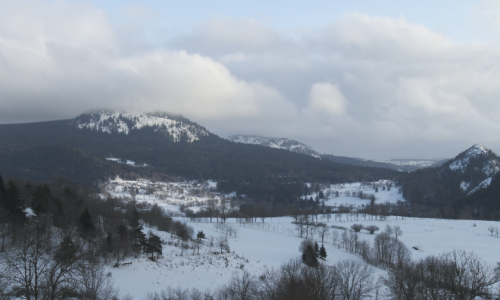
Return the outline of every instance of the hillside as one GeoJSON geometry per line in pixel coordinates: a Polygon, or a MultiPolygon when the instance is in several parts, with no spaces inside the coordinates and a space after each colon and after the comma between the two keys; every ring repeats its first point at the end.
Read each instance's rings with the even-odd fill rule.
{"type": "Polygon", "coordinates": [[[271,148],[287,150],[293,152],[307,155],[315,157],[320,159],[320,154],[312,148],[302,143],[292,140],[285,138],[271,138],[258,136],[238,135],[234,135],[227,137],[227,139],[234,142],[247,144],[258,145],[271,148]]]}
{"type": "Polygon", "coordinates": [[[49,181],[55,176],[64,176],[69,180],[93,184],[99,180],[105,180],[116,175],[126,178],[143,177],[160,180],[164,178],[177,176],[190,179],[212,179],[218,181],[223,189],[236,191],[257,197],[281,202],[295,199],[302,194],[302,188],[299,182],[339,182],[372,181],[382,179],[393,179],[398,174],[391,170],[343,165],[284,150],[232,142],[221,138],[211,133],[203,127],[182,117],[156,113],[90,111],[73,119],[38,123],[0,125],[0,172],[5,178],[16,177],[39,181],[49,181]],[[133,160],[134,164],[119,163],[133,160]],[[284,190],[293,190],[289,193],[279,192],[284,190]],[[289,185],[291,181],[298,185],[289,185]]]}
{"type": "MultiPolygon", "coordinates": [[[[480,217],[497,215],[499,211],[488,211],[487,207],[483,207],[485,201],[479,200],[484,193],[478,193],[489,186],[493,179],[499,172],[500,160],[496,154],[482,145],[477,144],[459,154],[453,159],[438,167],[419,170],[401,176],[400,182],[403,187],[403,192],[406,199],[412,203],[422,205],[440,208],[442,216],[451,218],[462,217],[480,217]],[[470,201],[470,199],[476,199],[476,201],[470,201]]],[[[488,203],[493,204],[490,200],[488,203]]]]}

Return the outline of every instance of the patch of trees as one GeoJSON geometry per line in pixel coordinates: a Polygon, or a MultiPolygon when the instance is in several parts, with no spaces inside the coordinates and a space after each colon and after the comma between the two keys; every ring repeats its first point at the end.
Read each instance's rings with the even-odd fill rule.
{"type": "Polygon", "coordinates": [[[162,242],[160,237],[152,233],[144,234],[144,224],[169,232],[183,241],[192,239],[193,229],[185,224],[165,216],[157,206],[147,207],[136,202],[113,198],[103,199],[88,188],[71,184],[64,181],[57,181],[50,184],[34,184],[25,181],[10,179],[5,183],[0,175],[0,235],[1,240],[0,263],[2,270],[0,278],[0,299],[8,299],[12,297],[30,299],[115,299],[118,291],[113,288],[112,279],[104,270],[104,264],[113,263],[117,268],[124,259],[132,255],[144,253],[154,259],[162,254],[162,242]]]}
{"type": "Polygon", "coordinates": [[[77,130],[68,120],[28,124],[0,125],[0,173],[8,177],[13,176],[26,179],[48,182],[55,176],[63,176],[69,180],[95,185],[96,181],[118,174],[126,179],[141,177],[150,178],[165,178],[173,176],[202,180],[211,179],[220,182],[220,191],[229,192],[237,191],[239,195],[244,194],[254,199],[283,204],[294,201],[303,194],[299,183],[311,181],[337,183],[344,182],[373,181],[382,178],[395,179],[400,175],[396,171],[380,168],[373,168],[340,164],[326,160],[322,160],[289,151],[230,142],[213,135],[208,136],[192,143],[182,141],[175,143],[162,133],[150,128],[130,131],[128,135],[115,133],[111,134],[89,130],[77,130]],[[104,160],[107,156],[130,160],[150,166],[140,168],[104,160]]]}

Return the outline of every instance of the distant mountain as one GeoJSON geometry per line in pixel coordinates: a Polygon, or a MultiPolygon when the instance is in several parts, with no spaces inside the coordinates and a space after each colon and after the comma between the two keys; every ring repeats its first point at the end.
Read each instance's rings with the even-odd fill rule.
{"type": "Polygon", "coordinates": [[[282,149],[323,159],[338,163],[359,166],[385,168],[398,171],[412,171],[426,167],[434,166],[440,161],[436,160],[424,160],[420,159],[410,160],[392,160],[382,161],[331,155],[332,154],[320,154],[311,147],[297,141],[285,138],[272,138],[253,135],[234,135],[227,137],[228,140],[239,143],[256,145],[278,149],[282,149]]]}
{"type": "MultiPolygon", "coordinates": [[[[447,212],[454,211],[455,214],[459,214],[466,204],[470,207],[475,206],[478,202],[472,203],[468,200],[473,195],[479,191],[488,187],[493,182],[493,178],[500,172],[500,159],[493,151],[488,149],[482,145],[477,144],[457,155],[454,159],[450,160],[438,167],[423,169],[402,176],[400,180],[402,184],[404,197],[412,203],[441,207],[448,207],[447,212]]],[[[484,212],[484,207],[478,209],[484,212]]]]}
{"type": "Polygon", "coordinates": [[[308,155],[318,158],[320,158],[319,153],[312,148],[304,144],[297,141],[284,138],[271,138],[259,136],[251,135],[233,135],[226,138],[229,139],[228,140],[239,143],[249,144],[262,146],[277,149],[281,149],[291,151],[297,153],[308,155]]]}
{"type": "Polygon", "coordinates": [[[158,113],[146,113],[126,111],[100,111],[92,110],[69,120],[19,124],[0,124],[0,173],[4,178],[15,177],[36,181],[48,181],[57,176],[62,176],[69,180],[94,185],[117,175],[125,179],[143,177],[159,181],[170,178],[201,179],[211,179],[218,182],[218,190],[245,194],[250,198],[273,201],[277,203],[294,201],[304,193],[304,182],[341,182],[372,181],[382,179],[396,180],[397,172],[385,169],[343,165],[286,150],[232,142],[221,138],[199,125],[181,116],[158,113]]]}
{"type": "Polygon", "coordinates": [[[323,159],[327,159],[334,162],[347,164],[361,166],[373,167],[386,168],[399,171],[409,172],[428,167],[433,167],[439,165],[443,163],[448,160],[443,161],[439,160],[421,160],[417,159],[409,160],[388,160],[384,161],[380,160],[370,160],[364,159],[330,155],[328,154],[322,154],[321,157],[323,159]]]}
{"type": "Polygon", "coordinates": [[[200,139],[200,138],[209,136],[210,134],[206,129],[180,116],[172,116],[165,113],[148,113],[129,111],[116,111],[92,110],[80,115],[70,122],[74,126],[79,129],[86,129],[108,133],[122,133],[128,135],[131,130],[139,130],[145,128],[150,128],[157,132],[162,133],[173,142],[178,142],[183,139],[191,143],[200,139]]]}

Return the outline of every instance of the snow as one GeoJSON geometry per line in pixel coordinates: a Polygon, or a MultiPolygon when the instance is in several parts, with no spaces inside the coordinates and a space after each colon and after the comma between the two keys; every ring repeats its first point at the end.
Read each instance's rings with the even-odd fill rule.
{"type": "MultiPolygon", "coordinates": [[[[229,238],[229,243],[232,253],[220,255],[209,254],[208,247],[203,248],[198,255],[189,250],[181,257],[179,248],[172,245],[163,245],[163,257],[157,262],[151,262],[143,256],[127,259],[123,262],[134,262],[129,266],[115,268],[109,267],[113,277],[122,294],[129,294],[136,299],[143,299],[147,292],[160,291],[168,286],[187,288],[195,287],[203,291],[208,289],[212,290],[221,285],[226,284],[233,274],[242,272],[241,266],[254,275],[258,275],[268,268],[276,268],[292,259],[300,259],[299,247],[301,240],[292,223],[293,219],[288,217],[268,218],[263,222],[237,224],[236,219],[228,219],[226,223],[238,231],[236,237],[229,238]]],[[[349,228],[352,224],[375,225],[384,230],[385,226],[400,226],[404,234],[398,238],[411,250],[413,260],[437,255],[455,250],[473,251],[489,265],[495,266],[498,259],[497,253],[500,246],[500,239],[489,235],[488,226],[498,226],[498,222],[464,220],[416,219],[389,217],[383,221],[365,219],[361,217],[357,220],[347,220],[345,215],[341,222],[335,222],[333,217],[328,224],[349,228]],[[415,245],[419,250],[412,249],[415,245]]],[[[358,257],[334,246],[332,236],[327,236],[324,243],[328,256],[325,263],[331,265],[342,259],[362,260],[358,257]]],[[[222,233],[215,228],[214,223],[206,222],[189,222],[188,225],[193,227],[195,231],[202,230],[207,237],[219,237],[222,233]]],[[[375,236],[362,230],[360,238],[371,242],[375,236]]],[[[165,240],[169,239],[170,234],[155,231],[165,240]]],[[[384,275],[386,271],[375,268],[376,276],[384,275]]],[[[321,239],[317,235],[313,238],[321,244],[321,239]]],[[[332,231],[343,231],[331,228],[332,231]]],[[[188,220],[183,218],[176,218],[180,220],[188,220]]]]}
{"type": "Polygon", "coordinates": [[[123,160],[119,158],[106,158],[106,160],[113,161],[117,163],[125,164],[136,167],[145,167],[150,166],[147,164],[137,164],[136,162],[127,159],[123,160]]]}
{"type": "Polygon", "coordinates": [[[241,143],[258,145],[278,149],[282,149],[287,150],[298,153],[309,155],[320,159],[319,153],[312,148],[306,145],[301,143],[294,140],[290,140],[286,138],[272,138],[257,136],[234,135],[226,138],[231,141],[241,143]]]}
{"type": "Polygon", "coordinates": [[[76,118],[76,126],[80,129],[88,129],[100,131],[107,133],[111,133],[116,132],[128,135],[131,130],[138,130],[147,127],[152,127],[155,131],[166,132],[171,136],[174,142],[178,142],[183,135],[187,136],[188,142],[193,142],[200,139],[201,137],[208,136],[209,132],[199,126],[188,125],[182,122],[170,119],[165,114],[151,113],[147,113],[131,111],[93,111],[93,110],[81,115],[92,118],[90,121],[84,122],[76,118]],[[131,126],[127,125],[128,122],[131,126]]]}
{"type": "Polygon", "coordinates": [[[462,181],[460,185],[460,187],[463,191],[467,191],[468,187],[469,189],[470,183],[463,181],[462,181]]]}
{"type": "MultiPolygon", "coordinates": [[[[480,156],[489,156],[488,149],[482,145],[476,144],[466,151],[463,157],[457,159],[450,164],[449,168],[453,171],[459,171],[463,173],[465,172],[471,160],[476,158],[480,156]]],[[[495,159],[489,159],[483,167],[482,172],[488,176],[492,176],[500,171],[500,162],[495,159]]]]}
{"type": "MultiPolygon", "coordinates": [[[[330,206],[352,206],[356,207],[370,204],[371,200],[367,199],[362,199],[356,196],[352,196],[353,194],[361,191],[366,195],[373,194],[375,197],[375,204],[383,204],[388,203],[395,204],[399,201],[404,202],[406,201],[403,196],[399,192],[399,187],[395,186],[394,182],[387,180],[379,180],[381,181],[371,182],[367,184],[363,184],[359,182],[340,184],[333,184],[322,190],[326,197],[325,201],[325,205],[330,206]],[[388,184],[392,185],[390,190],[383,190],[382,187],[388,184]],[[378,192],[375,192],[374,186],[378,188],[378,192]],[[336,197],[336,192],[339,192],[339,197],[336,197]]],[[[316,195],[315,192],[312,196],[314,200],[316,195]]],[[[307,196],[308,199],[311,196],[307,196]]]]}
{"type": "Polygon", "coordinates": [[[468,194],[470,195],[476,192],[481,189],[486,188],[491,184],[492,178],[493,177],[490,177],[481,182],[478,186],[471,190],[468,194]]]}
{"type": "Polygon", "coordinates": [[[399,159],[385,160],[381,160],[375,159],[372,161],[384,163],[388,163],[400,166],[417,166],[421,168],[424,168],[432,165],[436,163],[436,161],[429,160],[409,159],[405,159],[397,160],[399,159]]]}

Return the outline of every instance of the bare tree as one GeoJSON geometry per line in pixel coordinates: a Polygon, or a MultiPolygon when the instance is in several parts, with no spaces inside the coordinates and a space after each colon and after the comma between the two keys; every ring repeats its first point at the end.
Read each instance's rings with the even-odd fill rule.
{"type": "Polygon", "coordinates": [[[393,232],[396,240],[398,240],[398,237],[404,234],[403,233],[403,232],[401,228],[399,227],[401,226],[394,226],[393,228],[393,232]]]}
{"type": "Polygon", "coordinates": [[[42,295],[42,289],[45,273],[52,262],[50,254],[52,249],[50,232],[40,228],[36,229],[28,225],[23,231],[19,232],[15,245],[8,251],[3,253],[2,259],[5,263],[6,268],[11,277],[13,287],[20,294],[27,299],[41,299],[42,295]]]}
{"type": "Polygon", "coordinates": [[[360,232],[364,227],[362,224],[353,224],[351,227],[352,230],[356,232],[360,232]]]}
{"type": "Polygon", "coordinates": [[[340,298],[347,300],[356,300],[365,298],[370,295],[375,288],[373,281],[373,269],[364,263],[352,260],[342,260],[335,265],[335,271],[337,276],[340,298]]]}
{"type": "Polygon", "coordinates": [[[455,250],[441,255],[440,259],[443,265],[441,269],[442,273],[442,287],[446,289],[453,295],[454,299],[465,299],[472,300],[481,297],[487,298],[491,296],[491,292],[490,287],[499,282],[500,278],[493,268],[485,264],[478,256],[471,252],[466,252],[462,250],[455,250]]]}
{"type": "Polygon", "coordinates": [[[324,243],[324,238],[329,235],[330,229],[326,224],[322,224],[316,228],[321,238],[322,243],[324,243]]]}
{"type": "Polygon", "coordinates": [[[85,261],[81,261],[78,265],[77,270],[77,277],[74,284],[74,290],[78,296],[78,299],[87,300],[98,300],[117,299],[118,294],[118,290],[113,287],[113,280],[110,272],[106,273],[104,271],[104,266],[96,259],[90,259],[85,261]]]}
{"type": "Polygon", "coordinates": [[[374,234],[374,232],[379,230],[379,227],[378,227],[374,225],[368,225],[370,226],[366,226],[365,229],[369,231],[370,234],[374,234]]]}

